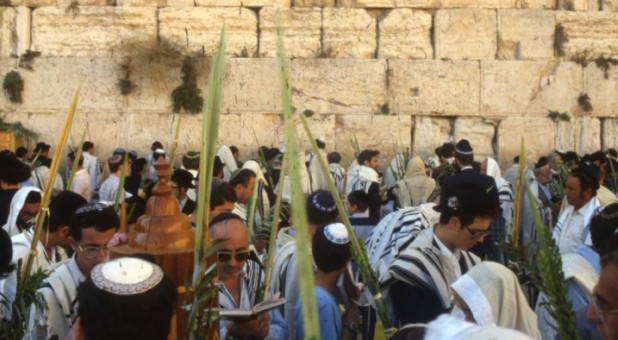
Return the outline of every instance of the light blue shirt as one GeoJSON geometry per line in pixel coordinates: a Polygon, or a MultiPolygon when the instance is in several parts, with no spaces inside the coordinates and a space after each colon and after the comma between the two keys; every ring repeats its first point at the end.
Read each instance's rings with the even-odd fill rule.
{"type": "MultiPolygon", "coordinates": [[[[321,287],[316,286],[314,290],[317,304],[320,329],[320,339],[339,339],[342,333],[342,317],[338,309],[338,307],[334,297],[321,287]]],[[[297,324],[297,339],[304,339],[303,318],[300,302],[300,300],[296,308],[297,324]]]]}
{"type": "MultiPolygon", "coordinates": [[[[588,296],[580,286],[573,280],[567,280],[567,299],[572,302],[572,310],[577,311],[588,306],[590,302],[588,296]]],[[[585,245],[581,244],[577,247],[576,252],[586,260],[595,270],[598,274],[601,271],[600,258],[599,254],[589,247],[585,245]]]]}

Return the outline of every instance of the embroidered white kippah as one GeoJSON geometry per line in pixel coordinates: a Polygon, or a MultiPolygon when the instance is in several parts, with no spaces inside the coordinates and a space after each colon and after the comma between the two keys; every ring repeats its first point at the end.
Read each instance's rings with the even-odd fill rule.
{"type": "Polygon", "coordinates": [[[151,289],[159,283],[163,278],[163,273],[160,267],[150,262],[138,258],[124,257],[100,264],[95,267],[91,274],[91,278],[95,286],[107,292],[118,295],[133,295],[143,293],[151,289]]]}
{"type": "Polygon", "coordinates": [[[327,225],[326,225],[324,229],[324,233],[327,239],[333,243],[342,245],[350,242],[349,234],[344,224],[340,223],[332,223],[327,225]]]}

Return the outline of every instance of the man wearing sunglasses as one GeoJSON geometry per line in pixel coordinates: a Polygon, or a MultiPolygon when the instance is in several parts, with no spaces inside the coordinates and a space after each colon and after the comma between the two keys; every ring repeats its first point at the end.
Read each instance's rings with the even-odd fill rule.
{"type": "Polygon", "coordinates": [[[594,289],[590,307],[588,308],[587,317],[596,323],[601,336],[605,340],[613,340],[618,339],[618,289],[615,288],[618,281],[618,234],[614,234],[610,240],[606,251],[601,260],[602,269],[597,286],[594,289]]]}
{"type": "MultiPolygon", "coordinates": [[[[222,213],[211,220],[210,228],[211,238],[215,240],[221,240],[217,254],[217,267],[219,275],[219,279],[222,284],[219,289],[219,303],[222,309],[250,309],[257,303],[256,298],[257,289],[261,289],[261,282],[263,277],[261,265],[257,261],[250,260],[249,239],[247,228],[240,217],[232,213],[222,213]]],[[[256,317],[246,320],[220,320],[219,325],[221,339],[243,339],[247,338],[256,339],[262,339],[268,337],[274,339],[287,339],[287,328],[284,320],[278,310],[258,314],[256,317]]]]}
{"type": "Polygon", "coordinates": [[[109,252],[107,245],[113,237],[120,224],[119,218],[112,207],[107,207],[99,203],[94,203],[81,206],[72,217],[69,228],[69,241],[74,253],[73,257],[55,268],[44,282],[38,291],[46,301],[48,311],[36,311],[34,335],[34,339],[48,339],[56,335],[61,340],[68,334],[77,314],[77,287],[89,276],[91,271],[97,264],[107,261],[109,252]]]}
{"type": "Polygon", "coordinates": [[[499,211],[499,201],[495,182],[492,178],[470,169],[445,179],[441,191],[440,204],[433,209],[441,213],[439,221],[434,227],[423,230],[409,246],[398,254],[380,280],[392,303],[396,327],[411,323],[427,323],[443,313],[450,311],[452,296],[450,285],[470,268],[480,262],[479,258],[467,250],[484,240],[489,231],[491,220],[499,211]]]}

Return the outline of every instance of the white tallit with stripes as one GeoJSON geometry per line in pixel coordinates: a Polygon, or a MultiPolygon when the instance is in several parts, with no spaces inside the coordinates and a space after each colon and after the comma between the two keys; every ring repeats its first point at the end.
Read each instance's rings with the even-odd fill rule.
{"type": "MultiPolygon", "coordinates": [[[[380,278],[380,283],[386,290],[392,284],[397,281],[401,281],[413,286],[420,287],[428,291],[437,293],[444,309],[450,309],[451,305],[452,290],[450,286],[457,280],[456,270],[452,261],[443,254],[435,241],[434,236],[433,228],[429,228],[420,232],[414,241],[405,249],[403,249],[393,261],[386,272],[380,278]]],[[[468,270],[481,261],[477,256],[464,250],[460,250],[461,256],[460,264],[463,259],[468,270]]],[[[465,268],[461,267],[463,274],[465,268]]]]}
{"type": "Polygon", "coordinates": [[[433,210],[435,203],[428,203],[417,207],[410,207],[398,210],[384,217],[377,226],[374,227],[365,242],[365,247],[369,260],[370,265],[376,272],[377,278],[384,274],[392,262],[398,254],[412,243],[417,235],[423,230],[429,228],[438,222],[439,214],[433,210]]]}

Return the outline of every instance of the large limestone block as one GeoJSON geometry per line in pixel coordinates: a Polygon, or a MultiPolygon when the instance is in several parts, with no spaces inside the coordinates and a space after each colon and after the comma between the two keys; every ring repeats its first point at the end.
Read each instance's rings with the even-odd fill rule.
{"type": "Polygon", "coordinates": [[[194,7],[195,5],[195,0],[167,0],[167,7],[194,7]]]}
{"type": "Polygon", "coordinates": [[[388,165],[395,153],[393,145],[398,144],[405,146],[409,145],[411,138],[411,133],[413,124],[411,115],[397,115],[393,116],[375,115],[370,116],[360,115],[337,115],[335,123],[335,150],[344,156],[343,163],[349,164],[354,156],[353,140],[356,135],[360,149],[376,149],[380,151],[380,157],[381,169],[385,169],[388,165]]]}
{"type": "Polygon", "coordinates": [[[32,18],[32,50],[40,51],[44,56],[85,56],[89,57],[98,56],[104,57],[113,55],[116,50],[121,49],[122,44],[135,40],[155,39],[157,30],[156,8],[152,8],[87,6],[79,8],[77,15],[60,7],[42,7],[33,11],[32,18]]]}
{"type": "Polygon", "coordinates": [[[510,117],[501,121],[498,126],[498,151],[499,157],[498,162],[505,168],[511,165],[513,158],[520,154],[520,143],[523,137],[525,145],[526,158],[525,163],[528,164],[537,160],[540,156],[548,154],[555,149],[555,142],[556,134],[555,125],[550,123],[549,119],[545,119],[522,117],[510,117]]]}
{"type": "Polygon", "coordinates": [[[433,49],[431,41],[432,17],[430,13],[424,11],[408,9],[395,9],[390,12],[386,18],[379,22],[379,35],[378,58],[423,59],[433,59],[433,49]]]}
{"type": "Polygon", "coordinates": [[[196,6],[215,7],[289,7],[291,4],[291,0],[195,0],[196,6]]]}
{"type": "Polygon", "coordinates": [[[287,56],[291,58],[311,58],[318,57],[321,52],[321,40],[322,18],[321,8],[306,8],[298,7],[287,9],[267,7],[260,10],[259,14],[260,36],[260,47],[259,55],[262,57],[277,57],[277,28],[281,26],[281,30],[287,56]]]}
{"type": "Polygon", "coordinates": [[[417,113],[459,115],[471,115],[479,113],[480,75],[479,63],[475,61],[407,60],[392,59],[388,61],[389,67],[389,102],[394,110],[401,113],[417,113]]]}
{"type": "Polygon", "coordinates": [[[17,37],[16,46],[16,55],[23,55],[26,51],[30,49],[31,41],[31,31],[32,27],[31,18],[31,9],[25,6],[21,6],[16,8],[16,24],[15,28],[17,37]]]}
{"type": "Polygon", "coordinates": [[[160,37],[169,41],[178,41],[190,51],[195,52],[202,52],[208,55],[213,55],[217,48],[223,25],[225,22],[227,41],[227,54],[236,56],[249,57],[254,56],[257,50],[257,14],[250,9],[201,7],[194,8],[188,7],[180,7],[178,8],[166,8],[159,10],[159,33],[160,37]]]}
{"type": "Polygon", "coordinates": [[[479,5],[483,2],[490,2],[494,3],[499,0],[394,0],[395,7],[400,8],[414,8],[433,9],[456,8],[470,8],[483,7],[496,8],[498,5],[487,6],[489,5],[483,6],[479,5]]]}
{"type": "Polygon", "coordinates": [[[372,58],[375,56],[377,43],[376,38],[376,20],[365,9],[337,8],[324,8],[322,25],[324,30],[323,41],[323,52],[326,58],[372,58]]]}
{"type": "Polygon", "coordinates": [[[363,8],[394,8],[396,5],[396,1],[392,0],[338,0],[338,6],[342,7],[363,8]]]}
{"type": "Polygon", "coordinates": [[[127,103],[120,95],[117,85],[118,80],[116,72],[118,62],[113,58],[37,58],[33,72],[21,72],[24,82],[23,102],[20,106],[21,109],[32,111],[66,110],[69,106],[74,92],[78,85],[81,85],[80,96],[78,106],[79,110],[95,109],[102,111],[114,111],[121,110],[127,103]]]}
{"type": "Polygon", "coordinates": [[[500,38],[498,50],[498,59],[554,59],[554,47],[555,13],[552,11],[509,9],[498,11],[499,23],[499,34],[500,38]]]}
{"type": "Polygon", "coordinates": [[[435,58],[464,59],[495,59],[497,42],[497,29],[496,14],[495,10],[479,9],[445,9],[436,11],[434,24],[435,58]]]}
{"type": "Polygon", "coordinates": [[[14,8],[8,7],[0,7],[0,57],[9,57],[15,54],[16,50],[16,45],[17,43],[15,34],[16,30],[16,12],[14,8]]]}
{"type": "Polygon", "coordinates": [[[335,0],[293,0],[293,6],[296,7],[331,7],[335,6],[337,1],[335,0]]]}
{"type": "Polygon", "coordinates": [[[481,118],[459,118],[455,120],[454,129],[454,140],[467,139],[470,143],[474,151],[474,156],[477,161],[481,161],[488,157],[495,157],[492,143],[495,136],[497,123],[493,121],[489,121],[481,118]]]}
{"type": "Polygon", "coordinates": [[[11,7],[12,6],[25,6],[30,8],[34,8],[44,6],[54,6],[59,5],[59,0],[10,0],[11,7]]]}
{"type": "Polygon", "coordinates": [[[510,8],[525,9],[548,10],[552,10],[556,8],[556,0],[500,0],[500,8],[510,8]]]}
{"type": "Polygon", "coordinates": [[[434,150],[445,142],[452,140],[453,138],[452,124],[450,119],[426,116],[414,116],[414,126],[412,138],[412,151],[413,155],[418,155],[424,159],[435,155],[434,150]]]}
{"type": "Polygon", "coordinates": [[[618,119],[612,119],[608,118],[603,120],[602,121],[602,145],[603,149],[612,148],[618,148],[618,119]]]}
{"type": "Polygon", "coordinates": [[[594,115],[607,116],[614,116],[618,111],[618,65],[610,66],[606,73],[602,68],[598,67],[595,62],[591,62],[584,70],[584,90],[588,95],[594,110],[594,115]]]}
{"type": "Polygon", "coordinates": [[[586,55],[590,58],[595,58],[601,56],[609,56],[618,57],[618,13],[604,12],[582,12],[560,11],[556,13],[556,23],[562,25],[568,41],[563,44],[566,58],[571,58],[577,55],[586,55]]]}
{"type": "Polygon", "coordinates": [[[600,149],[601,147],[601,122],[598,118],[584,117],[572,117],[570,122],[562,122],[554,123],[556,126],[556,135],[555,148],[559,150],[574,150],[575,147],[579,154],[591,153],[600,149]]]}
{"type": "Polygon", "coordinates": [[[264,58],[260,59],[246,58],[233,58],[228,60],[226,67],[226,73],[224,82],[222,110],[224,112],[261,113],[281,112],[281,99],[279,83],[278,66],[278,60],[275,58],[264,58]]]}
{"type": "MultiPolygon", "coordinates": [[[[292,93],[295,107],[301,110],[309,109],[317,113],[356,114],[372,114],[378,111],[378,108],[387,102],[386,77],[386,60],[326,59],[293,59],[291,66],[291,79],[292,93]]],[[[276,71],[272,73],[272,78],[277,78],[276,71]]]]}
{"type": "Polygon", "coordinates": [[[146,7],[166,7],[167,5],[167,0],[116,0],[116,5],[119,6],[125,6],[146,7]]]}
{"type": "Polygon", "coordinates": [[[488,61],[482,63],[481,111],[487,114],[513,115],[532,114],[539,116],[546,116],[549,110],[564,111],[569,111],[577,106],[577,99],[582,91],[583,74],[581,66],[573,62],[541,61],[488,61]]]}

